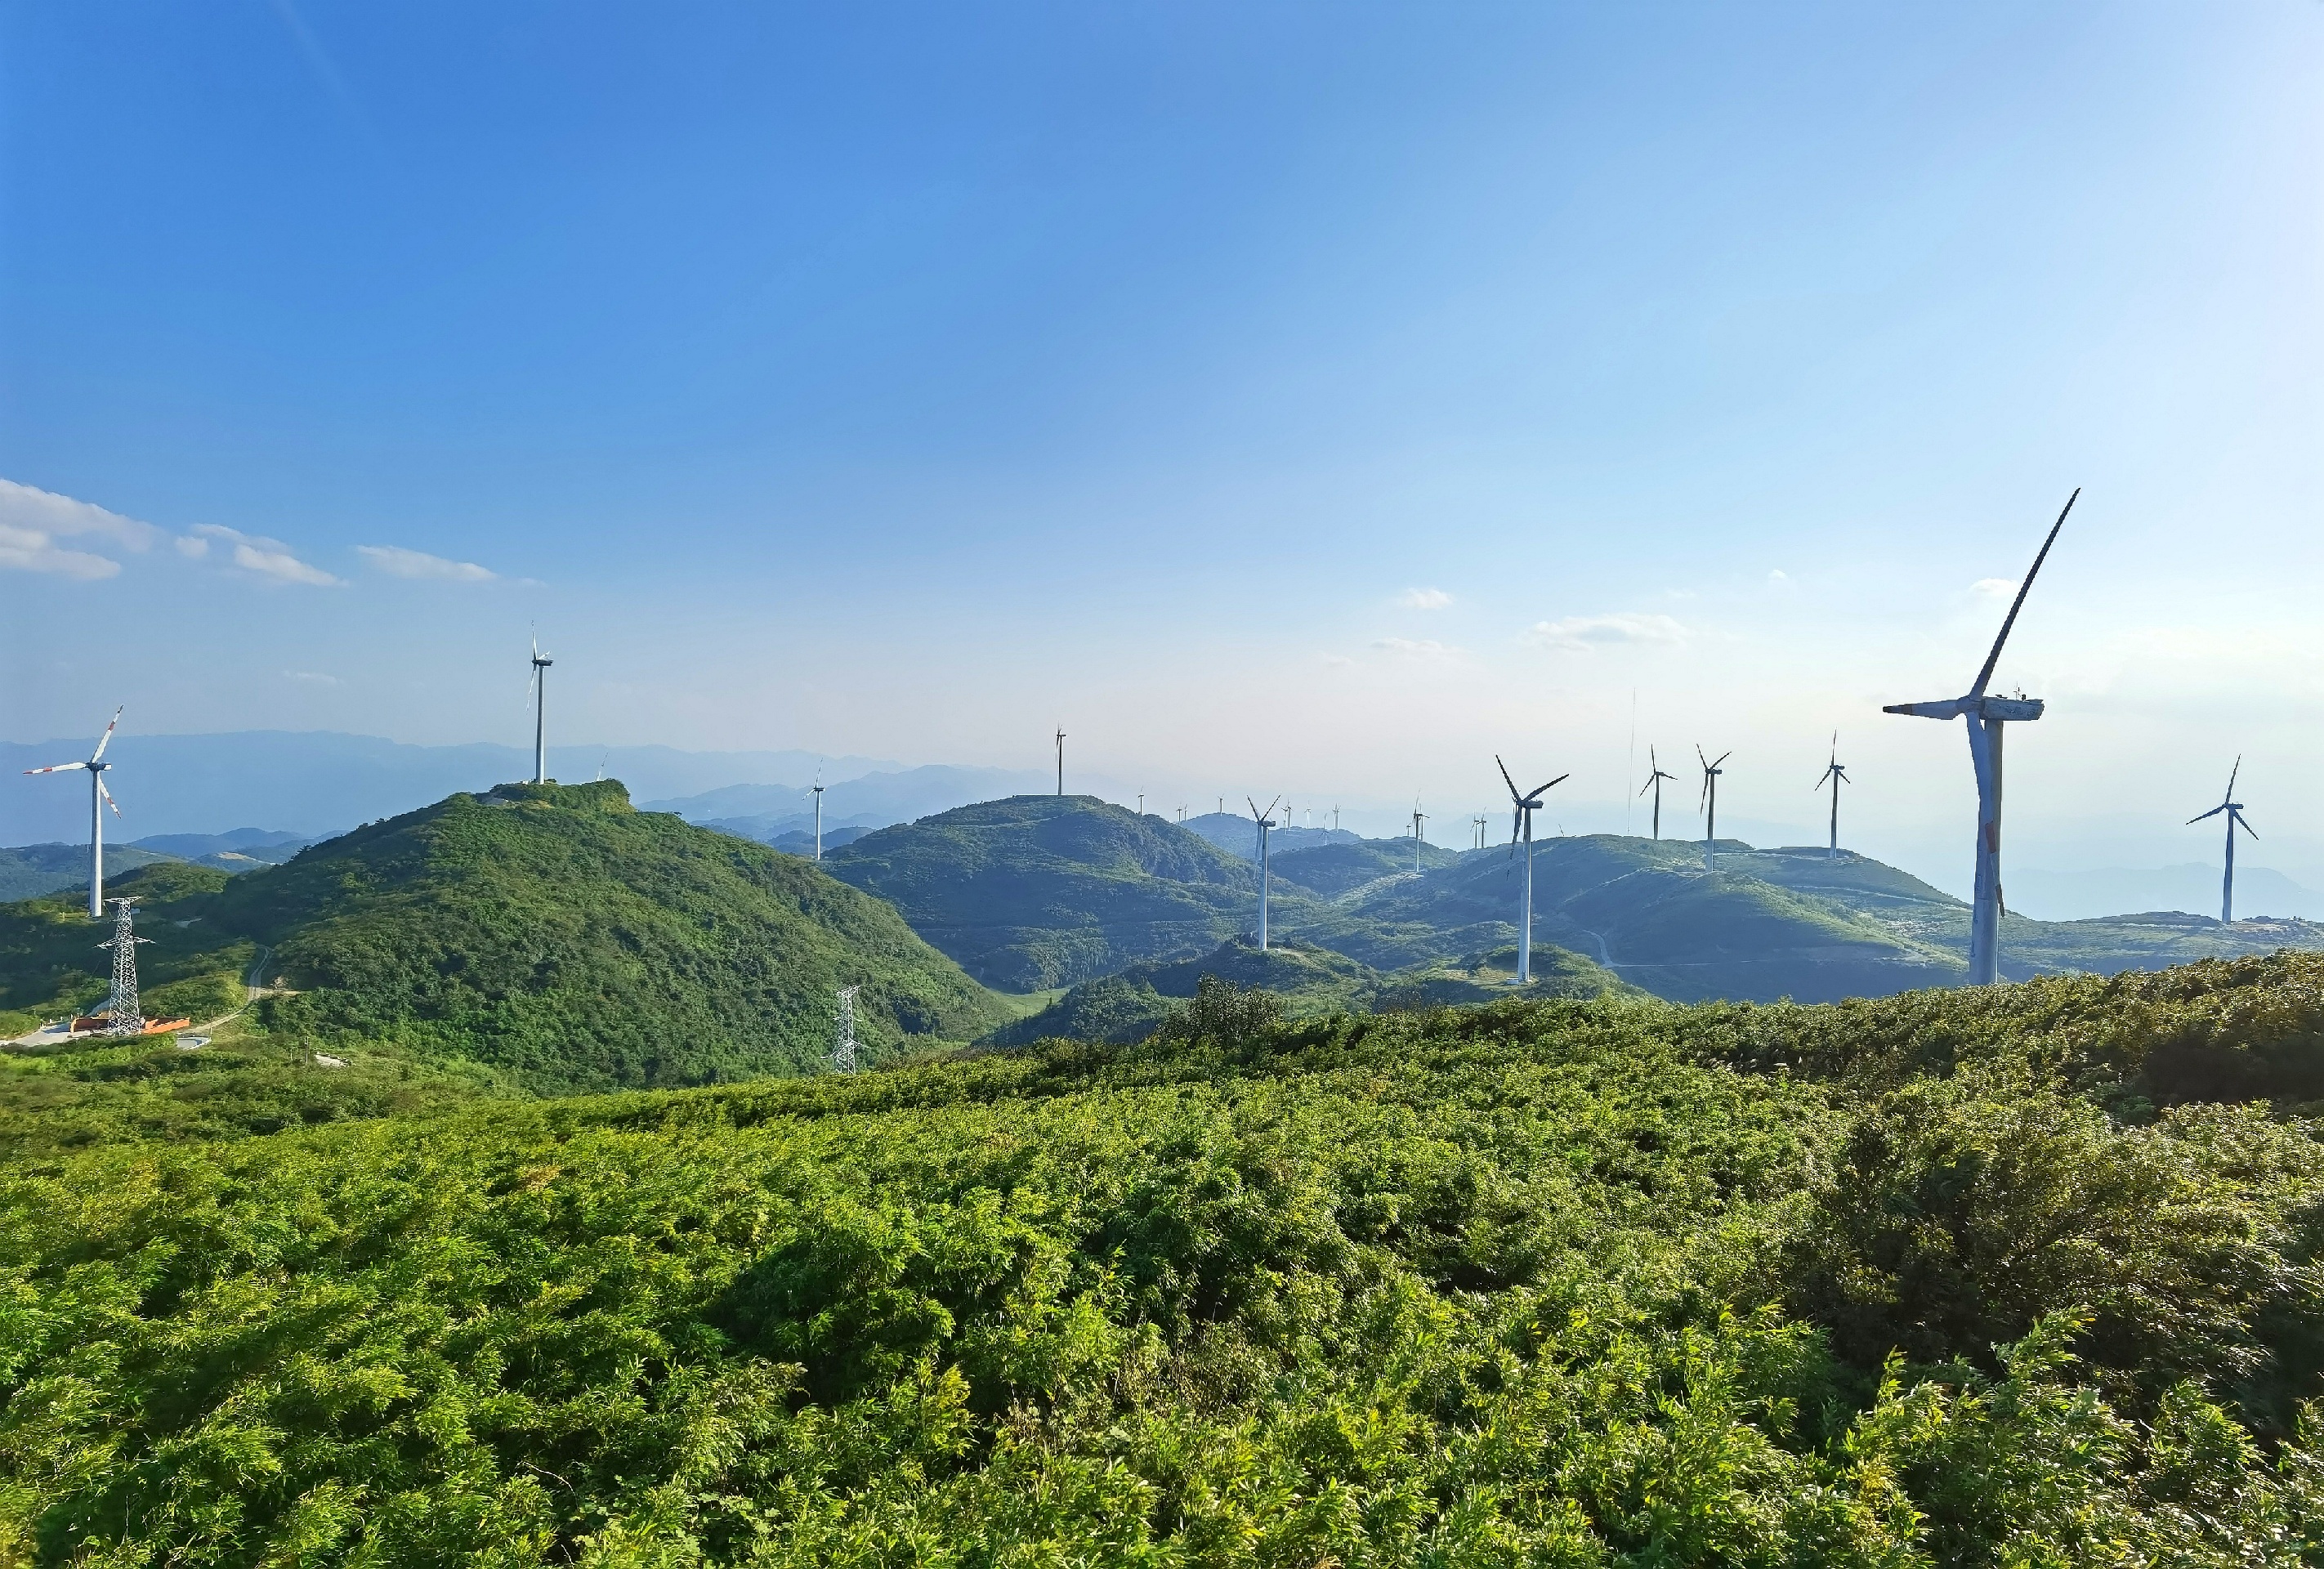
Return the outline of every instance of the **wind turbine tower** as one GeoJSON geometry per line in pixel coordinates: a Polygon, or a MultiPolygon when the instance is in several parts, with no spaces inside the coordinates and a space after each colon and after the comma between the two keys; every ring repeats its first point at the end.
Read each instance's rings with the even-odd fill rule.
{"type": "Polygon", "coordinates": [[[133,936],[134,898],[111,900],[116,911],[114,937],[98,946],[113,951],[112,992],[107,1006],[108,1025],[106,1033],[112,1038],[142,1035],[144,1024],[138,995],[138,984],[133,947],[151,940],[133,936]]]}
{"type": "Polygon", "coordinates": [[[1061,727],[1056,733],[1055,739],[1056,752],[1056,795],[1061,798],[1063,794],[1063,742],[1065,738],[1065,734],[1061,727]]]}
{"type": "Polygon", "coordinates": [[[102,758],[116,728],[122,709],[117,707],[115,715],[105,730],[89,759],[25,771],[28,775],[87,770],[91,776],[92,838],[88,912],[90,920],[103,919],[103,811],[109,806],[118,819],[120,812],[103,782],[101,774],[112,766],[104,762],[102,758]]]}
{"type": "Polygon", "coordinates": [[[2243,817],[2243,805],[2233,800],[2236,780],[2239,774],[2240,760],[2238,755],[2221,804],[2189,821],[2190,825],[2224,813],[2227,817],[2221,914],[2222,925],[2233,923],[2233,877],[2235,863],[2236,830],[2238,826],[2255,839],[2257,835],[2243,817]]]}
{"type": "Polygon", "coordinates": [[[2045,707],[2041,698],[1988,697],[1987,688],[2020,609],[2080,492],[2076,490],[2064,506],[2020,587],[1984,664],[1967,694],[1947,700],[1885,706],[1884,712],[1946,720],[1960,716],[1966,723],[1978,799],[1978,812],[1969,966],[1970,985],[1992,984],[1997,978],[1998,922],[2004,907],[1999,871],[2003,769],[2003,726],[2006,722],[2039,720],[2045,707]]]}
{"type": "Polygon", "coordinates": [[[1416,872],[1423,870],[1420,849],[1425,843],[1425,817],[1416,798],[1412,817],[1414,838],[1416,842],[1415,863],[1416,872]]]}
{"type": "Polygon", "coordinates": [[[823,834],[821,797],[826,789],[819,782],[819,773],[817,781],[810,788],[814,803],[815,823],[815,859],[818,863],[823,858],[823,834]]]}
{"type": "Polygon", "coordinates": [[[1272,815],[1281,798],[1279,795],[1264,811],[1257,808],[1254,800],[1247,796],[1257,828],[1260,878],[1259,916],[1259,946],[1263,953],[1268,946],[1268,903],[1270,877],[1268,835],[1275,825],[1272,815]]]}
{"type": "Polygon", "coordinates": [[[1655,841],[1659,841],[1659,816],[1661,788],[1663,781],[1676,782],[1677,776],[1660,770],[1655,748],[1650,743],[1650,777],[1638,794],[1645,795],[1650,789],[1653,795],[1652,835],[1655,841]]]}
{"type": "Polygon", "coordinates": [[[1731,750],[1714,761],[1706,759],[1698,743],[1698,757],[1703,772],[1703,787],[1698,808],[1706,811],[1706,837],[1703,844],[1706,872],[1715,870],[1715,819],[1717,782],[1723,771],[1722,764],[1731,753],[1731,750]]]}
{"type": "Polygon", "coordinates": [[[1489,817],[1480,814],[1471,818],[1474,842],[1472,845],[1473,850],[1485,848],[1487,828],[1489,825],[1489,817]]]}
{"type": "Polygon", "coordinates": [[[1512,846],[1522,837],[1524,847],[1522,912],[1519,932],[1517,972],[1514,984],[1521,986],[1530,983],[1530,941],[1533,923],[1532,816],[1540,808],[1545,791],[1571,776],[1564,773],[1527,793],[1519,793],[1503,761],[1496,755],[1496,762],[1503,776],[1513,803],[1512,846]]]}
{"type": "Polygon", "coordinates": [[[549,783],[545,770],[545,672],[555,661],[541,653],[536,635],[532,641],[530,659],[531,671],[530,684],[536,706],[536,769],[533,782],[540,785],[549,783]]]}
{"type": "Polygon", "coordinates": [[[1831,792],[1830,836],[1828,859],[1836,859],[1838,854],[1837,821],[1840,784],[1851,782],[1845,772],[1845,767],[1837,762],[1835,730],[1833,736],[1831,759],[1815,789],[1821,789],[1829,787],[1831,792]]]}

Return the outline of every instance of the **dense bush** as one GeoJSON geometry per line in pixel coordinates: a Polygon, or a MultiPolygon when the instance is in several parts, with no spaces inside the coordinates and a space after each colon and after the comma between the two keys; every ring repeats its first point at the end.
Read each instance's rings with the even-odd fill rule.
{"type": "Polygon", "coordinates": [[[1650,1003],[1563,1002],[1281,1023],[1259,1000],[1211,988],[1162,1039],[1129,1048],[1065,1045],[847,1077],[475,1109],[201,1147],[119,1144],[12,1170],[0,1209],[0,1563],[1523,1564],[2301,1564],[2324,1557],[2324,1476],[2300,1403],[2314,1394],[2316,1137],[2259,1109],[2192,1108],[2149,1123],[2036,1084],[2038,1064],[1987,1037],[1978,1071],[1872,1086],[1752,1063],[1770,1019],[1806,1041],[1821,1014],[1700,1015],[1650,1003]]]}

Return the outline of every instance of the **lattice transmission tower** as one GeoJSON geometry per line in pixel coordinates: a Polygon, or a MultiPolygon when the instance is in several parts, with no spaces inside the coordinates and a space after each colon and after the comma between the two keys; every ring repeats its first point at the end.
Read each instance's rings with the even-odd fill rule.
{"type": "Polygon", "coordinates": [[[106,1033],[115,1038],[142,1034],[145,1023],[141,1014],[134,949],[136,945],[152,941],[133,935],[134,899],[109,900],[116,911],[114,938],[99,946],[113,951],[112,994],[107,1005],[108,1025],[106,1033]]]}
{"type": "Polygon", "coordinates": [[[857,1071],[854,1008],[854,1001],[859,987],[852,985],[839,989],[836,1001],[835,1042],[830,1063],[833,1071],[848,1074],[857,1071]]]}

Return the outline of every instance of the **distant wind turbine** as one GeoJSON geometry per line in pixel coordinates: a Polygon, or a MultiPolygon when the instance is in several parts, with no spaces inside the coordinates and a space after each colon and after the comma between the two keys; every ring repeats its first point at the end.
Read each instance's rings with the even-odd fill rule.
{"type": "Polygon", "coordinates": [[[1721,765],[1731,753],[1731,750],[1714,761],[1705,758],[1702,748],[1698,743],[1698,757],[1703,772],[1703,787],[1698,808],[1706,811],[1706,835],[1704,849],[1706,872],[1715,870],[1715,821],[1717,782],[1723,771],[1721,765]]]}
{"type": "Polygon", "coordinates": [[[816,781],[811,788],[814,804],[815,820],[815,860],[818,863],[823,859],[822,796],[825,789],[820,782],[820,770],[818,769],[816,781]]]}
{"type": "Polygon", "coordinates": [[[1472,817],[1472,824],[1473,849],[1484,849],[1486,843],[1486,837],[1489,818],[1482,814],[1472,817]]]}
{"type": "Polygon", "coordinates": [[[1969,965],[1969,984],[1990,984],[1997,978],[1998,923],[2004,907],[1999,869],[2003,771],[2003,724],[2011,721],[2035,721],[2043,715],[2044,703],[2039,698],[1988,697],[1987,689],[2006,640],[2037,574],[2080,494],[2077,488],[2064,506],[2020,587],[1984,664],[1969,692],[1959,697],[1939,701],[1884,706],[1884,712],[1946,720],[1960,716],[1966,723],[1978,798],[1978,814],[1969,965]]]}
{"type": "Polygon", "coordinates": [[[1545,792],[1571,775],[1564,773],[1526,793],[1519,792],[1503,762],[1496,753],[1496,762],[1503,776],[1513,803],[1512,845],[1522,837],[1524,851],[1522,912],[1518,947],[1518,966],[1515,984],[1525,985],[1530,982],[1530,941],[1533,925],[1532,814],[1540,808],[1545,792]]]}
{"type": "Polygon", "coordinates": [[[1416,798],[1412,817],[1414,836],[1416,841],[1415,862],[1416,872],[1422,870],[1421,846],[1425,844],[1425,817],[1416,798]]]}
{"type": "Polygon", "coordinates": [[[2221,915],[2221,924],[2233,924],[2233,878],[2235,863],[2236,830],[2238,826],[2256,840],[2257,835],[2243,817],[2243,805],[2234,800],[2235,784],[2241,766],[2238,755],[2221,804],[2189,821],[2190,825],[2225,813],[2227,819],[2221,915]]]}
{"type": "Polygon", "coordinates": [[[1838,763],[1836,752],[1837,731],[1833,734],[1831,759],[1815,789],[1820,789],[1829,787],[1831,793],[1830,837],[1828,858],[1836,859],[1838,854],[1837,834],[1837,819],[1840,784],[1850,782],[1845,771],[1845,766],[1838,763]]]}
{"type": "Polygon", "coordinates": [[[536,634],[532,640],[530,660],[531,673],[529,685],[536,707],[536,770],[533,783],[543,784],[548,783],[545,768],[545,672],[555,661],[540,652],[536,634]]]}
{"type": "Polygon", "coordinates": [[[1259,946],[1262,952],[1268,948],[1269,855],[1268,835],[1275,824],[1271,816],[1282,798],[1278,795],[1263,812],[1251,798],[1247,797],[1257,828],[1260,872],[1259,916],[1259,946]]]}
{"type": "Polygon", "coordinates": [[[1653,793],[1653,839],[1659,841],[1659,817],[1661,785],[1665,780],[1675,783],[1678,777],[1660,769],[1655,748],[1650,744],[1650,777],[1639,793],[1644,796],[1650,789],[1653,793]]]}
{"type": "Polygon", "coordinates": [[[113,721],[109,722],[88,760],[58,764],[24,771],[29,775],[87,770],[91,775],[92,834],[91,838],[91,873],[88,910],[91,920],[104,919],[103,879],[103,811],[109,806],[118,819],[122,814],[103,782],[102,773],[113,766],[102,761],[123,710],[118,706],[113,721]]]}
{"type": "Polygon", "coordinates": [[[1055,739],[1056,750],[1056,794],[1060,798],[1063,794],[1063,742],[1065,738],[1065,734],[1061,727],[1056,733],[1055,739]]]}

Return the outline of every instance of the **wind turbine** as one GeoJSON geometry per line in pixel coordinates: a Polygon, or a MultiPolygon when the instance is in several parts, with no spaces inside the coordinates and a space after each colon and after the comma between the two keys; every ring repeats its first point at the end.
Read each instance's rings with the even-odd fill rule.
{"type": "Polygon", "coordinates": [[[814,804],[815,822],[815,860],[818,863],[823,859],[822,796],[825,789],[820,782],[819,769],[816,782],[811,788],[814,804]]]}
{"type": "Polygon", "coordinates": [[[1714,761],[1705,758],[1698,743],[1698,757],[1703,772],[1703,788],[1698,808],[1706,811],[1705,867],[1707,872],[1715,870],[1715,819],[1717,782],[1723,771],[1721,765],[1731,753],[1731,750],[1714,761]]]}
{"type": "Polygon", "coordinates": [[[2189,820],[2190,825],[2225,813],[2227,818],[2226,835],[2221,921],[2223,925],[2233,922],[2233,878],[2235,861],[2235,829],[2239,826],[2255,839],[2257,835],[2242,817],[2243,806],[2233,799],[2236,779],[2239,773],[2240,759],[2238,755],[2221,805],[2189,820]]]}
{"type": "Polygon", "coordinates": [[[1525,849],[1522,911],[1518,947],[1518,966],[1515,984],[1522,986],[1530,982],[1530,941],[1533,920],[1532,814],[1540,808],[1545,791],[1571,776],[1564,773],[1526,793],[1519,793],[1503,761],[1496,754],[1497,766],[1500,769],[1513,802],[1512,845],[1522,836],[1525,849]]]}
{"type": "Polygon", "coordinates": [[[1659,817],[1661,785],[1665,780],[1675,783],[1678,777],[1660,769],[1655,748],[1650,743],[1650,777],[1638,794],[1645,795],[1650,789],[1653,793],[1653,839],[1659,841],[1659,817]]]}
{"type": "Polygon", "coordinates": [[[1489,818],[1484,815],[1475,815],[1471,820],[1473,840],[1472,849],[1481,849],[1485,847],[1487,828],[1489,825],[1489,818]]]}
{"type": "Polygon", "coordinates": [[[1964,696],[1949,700],[1884,706],[1884,712],[1946,720],[1961,716],[1966,722],[1978,798],[1978,815],[1969,966],[1970,984],[1990,984],[1997,978],[1998,921],[2004,907],[1999,872],[2004,723],[2039,720],[2045,707],[2041,698],[1988,697],[1986,691],[2007,637],[2034,581],[2079,494],[2078,487],[2060,513],[2017,594],[1974,684],[1964,696]]]}
{"type": "Polygon", "coordinates": [[[107,725],[88,761],[74,761],[24,771],[29,775],[87,770],[91,775],[92,835],[91,840],[92,865],[88,909],[91,920],[104,919],[102,886],[103,810],[109,806],[117,818],[122,815],[102,781],[102,773],[112,766],[102,761],[123,710],[118,707],[113,720],[107,725]]]}
{"type": "Polygon", "coordinates": [[[1060,798],[1063,794],[1063,743],[1066,734],[1060,727],[1056,733],[1055,739],[1056,752],[1056,774],[1057,778],[1056,793],[1060,798]]]}
{"type": "Polygon", "coordinates": [[[1828,859],[1837,859],[1837,819],[1840,784],[1849,782],[1844,766],[1837,763],[1836,750],[1837,731],[1833,734],[1831,760],[1815,789],[1830,787],[1831,793],[1830,842],[1828,852],[1828,859]]]}
{"type": "Polygon", "coordinates": [[[1247,797],[1258,831],[1260,871],[1259,945],[1261,951],[1267,951],[1268,945],[1268,921],[1269,867],[1268,835],[1274,826],[1272,815],[1281,798],[1279,795],[1263,812],[1251,798],[1247,797]]]}
{"type": "Polygon", "coordinates": [[[545,672],[555,661],[540,652],[536,634],[532,640],[530,659],[531,671],[529,694],[536,702],[536,768],[534,784],[548,783],[545,769],[545,672]]]}
{"type": "Polygon", "coordinates": [[[1416,842],[1415,863],[1416,872],[1422,870],[1421,847],[1425,843],[1424,831],[1425,817],[1417,799],[1412,816],[1414,835],[1416,842]]]}

